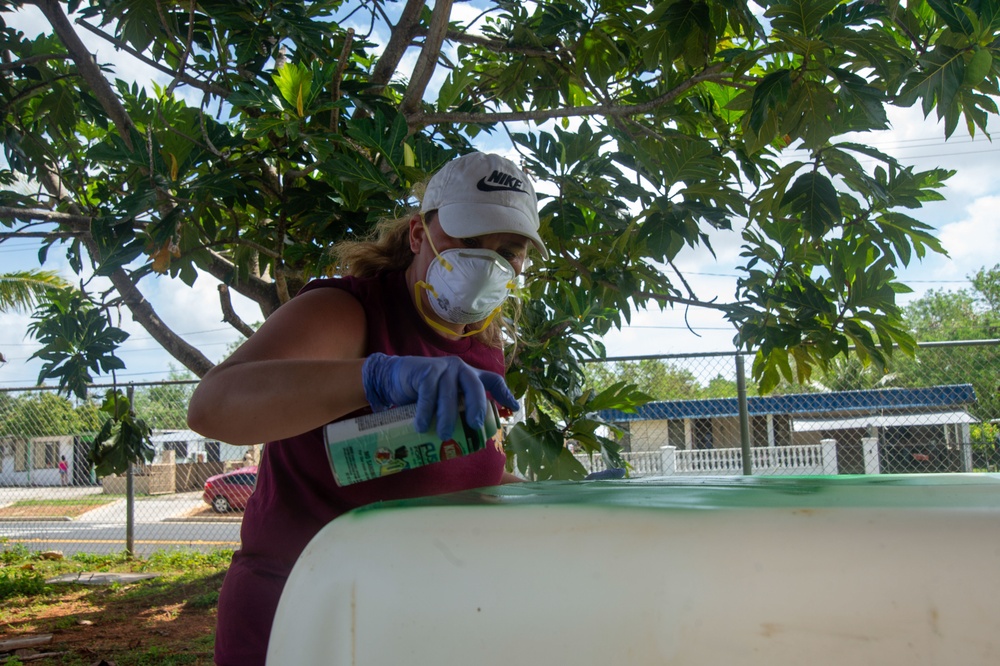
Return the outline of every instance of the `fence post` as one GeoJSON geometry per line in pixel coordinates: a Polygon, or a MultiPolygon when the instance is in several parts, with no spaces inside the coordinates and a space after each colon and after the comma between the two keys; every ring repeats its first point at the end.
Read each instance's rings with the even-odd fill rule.
{"type": "Polygon", "coordinates": [[[878,438],[874,437],[866,437],[861,439],[862,443],[865,470],[865,474],[880,474],[880,467],[878,451],[878,438]]]}
{"type": "MultiPolygon", "coordinates": [[[[126,553],[129,559],[134,558],[134,503],[135,505],[133,463],[130,461],[127,468],[126,475],[126,553]]],[[[131,410],[134,398],[134,386],[130,384],[127,390],[127,396],[131,410]]]]}
{"type": "Polygon", "coordinates": [[[661,474],[671,476],[676,474],[676,447],[669,445],[660,447],[661,454],[660,458],[661,474]]]}
{"type": "Polygon", "coordinates": [[[752,475],[753,471],[750,444],[750,435],[744,360],[742,353],[736,353],[736,374],[741,446],[743,475],[752,475]]]}
{"type": "Polygon", "coordinates": [[[836,444],[836,440],[832,439],[823,439],[820,441],[821,447],[821,452],[822,474],[839,474],[838,465],[836,444]]]}

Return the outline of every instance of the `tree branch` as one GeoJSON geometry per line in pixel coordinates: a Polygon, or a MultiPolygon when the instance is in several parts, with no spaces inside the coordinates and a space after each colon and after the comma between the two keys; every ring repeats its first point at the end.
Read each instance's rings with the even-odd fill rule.
{"type": "Polygon", "coordinates": [[[228,96],[230,91],[208,82],[201,81],[188,75],[180,73],[161,64],[147,57],[143,54],[98,28],[89,24],[81,19],[77,19],[76,23],[90,32],[100,37],[111,44],[117,49],[125,52],[147,65],[199,90],[224,98],[228,96]]]}
{"type": "Polygon", "coordinates": [[[223,322],[228,323],[248,339],[255,331],[248,325],[236,314],[232,304],[231,297],[228,286],[224,284],[219,284],[218,289],[220,296],[220,303],[223,314],[223,322]]]}
{"type": "Polygon", "coordinates": [[[446,35],[452,7],[452,0],[436,0],[432,13],[430,26],[425,40],[412,74],[400,107],[400,112],[405,116],[409,116],[420,108],[424,93],[436,67],[442,44],[446,35]]]}
{"type": "Polygon", "coordinates": [[[381,92],[390,81],[415,34],[419,26],[420,14],[425,5],[425,0],[408,0],[397,23],[393,28],[390,38],[372,73],[370,92],[377,94],[381,92]]]}
{"type": "MultiPolygon", "coordinates": [[[[123,269],[117,268],[108,276],[123,302],[129,309],[134,320],[140,325],[171,355],[199,377],[204,376],[214,365],[204,354],[181,338],[161,320],[151,305],[123,269]]],[[[60,176],[52,170],[40,170],[39,179],[42,185],[54,198],[67,204],[71,211],[72,220],[61,222],[78,234],[83,245],[94,259],[100,261],[100,250],[90,231],[90,218],[82,214],[78,207],[72,200],[68,192],[63,188],[60,176]]]]}
{"type": "Polygon", "coordinates": [[[0,219],[42,220],[42,221],[73,225],[85,225],[89,227],[92,220],[90,216],[70,214],[52,211],[44,209],[26,208],[20,208],[0,206],[0,219]]]}
{"type": "Polygon", "coordinates": [[[237,270],[236,266],[217,253],[208,250],[208,261],[196,261],[198,267],[212,275],[221,282],[227,284],[238,293],[247,297],[259,304],[265,317],[274,312],[281,305],[274,283],[252,276],[246,279],[237,279],[237,270]]]}
{"type": "Polygon", "coordinates": [[[4,63],[0,63],[0,71],[8,71],[17,69],[24,66],[31,65],[37,62],[42,62],[52,60],[71,60],[70,56],[62,54],[46,54],[44,55],[39,55],[22,58],[14,62],[4,63]]]}
{"type": "MultiPolygon", "coordinates": [[[[349,62],[352,49],[355,32],[352,27],[346,31],[345,41],[339,57],[337,66],[332,83],[332,90],[331,97],[334,102],[339,101],[341,94],[341,85],[343,77],[349,62]]],[[[338,132],[339,122],[339,107],[335,107],[331,110],[330,129],[334,132],[338,132]]]]}
{"type": "Polygon", "coordinates": [[[66,46],[82,77],[114,124],[127,147],[132,151],[131,133],[134,129],[134,124],[112,88],[70,23],[60,2],[56,0],[36,0],[36,4],[43,13],[62,43],[66,46]]]}
{"type": "MultiPolygon", "coordinates": [[[[546,58],[550,59],[559,57],[556,49],[548,49],[513,46],[504,41],[483,36],[458,32],[450,29],[446,34],[446,41],[482,47],[495,53],[502,53],[513,54],[530,57],[546,58]]],[[[416,30],[416,36],[427,35],[428,30],[416,30]]]]}
{"type": "MultiPolygon", "coordinates": [[[[733,304],[722,304],[660,294],[653,292],[636,292],[635,296],[639,296],[655,300],[664,304],[677,304],[726,311],[732,308],[733,304]]],[[[609,288],[618,289],[618,285],[609,285],[609,288]]]]}
{"type": "Polygon", "coordinates": [[[469,113],[456,112],[434,113],[414,113],[407,118],[411,129],[430,125],[456,123],[467,124],[525,121],[543,121],[552,119],[587,116],[603,116],[613,118],[642,115],[671,102],[693,87],[704,81],[716,80],[725,77],[721,74],[726,64],[719,63],[686,80],[662,95],[646,102],[630,105],[594,105],[549,109],[540,109],[532,111],[469,113]]]}

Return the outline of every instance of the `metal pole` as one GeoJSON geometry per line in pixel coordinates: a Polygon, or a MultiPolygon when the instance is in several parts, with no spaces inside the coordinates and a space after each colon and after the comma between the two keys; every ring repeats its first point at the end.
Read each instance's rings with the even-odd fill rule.
{"type": "Polygon", "coordinates": [[[751,454],[749,420],[745,373],[745,364],[743,355],[738,353],[736,357],[736,374],[741,446],[743,469],[743,474],[749,476],[753,474],[751,454]]]}
{"type": "MultiPolygon", "coordinates": [[[[129,559],[134,558],[134,505],[135,501],[134,490],[134,481],[133,466],[130,461],[126,473],[126,505],[127,509],[126,520],[126,553],[129,559]]],[[[130,385],[127,389],[127,397],[129,401],[129,409],[132,410],[132,402],[134,398],[134,386],[130,385]]]]}

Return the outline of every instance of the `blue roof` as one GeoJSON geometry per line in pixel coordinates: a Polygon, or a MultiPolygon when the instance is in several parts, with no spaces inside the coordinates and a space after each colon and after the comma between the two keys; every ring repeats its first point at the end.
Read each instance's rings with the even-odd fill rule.
{"type": "MultiPolygon", "coordinates": [[[[878,412],[884,410],[925,410],[973,403],[977,400],[971,383],[921,388],[897,388],[747,397],[748,415],[807,414],[833,414],[843,412],[878,412]]],[[[634,414],[616,410],[603,410],[599,413],[603,419],[613,422],[699,418],[735,417],[739,415],[737,398],[651,402],[639,408],[634,414]]]]}

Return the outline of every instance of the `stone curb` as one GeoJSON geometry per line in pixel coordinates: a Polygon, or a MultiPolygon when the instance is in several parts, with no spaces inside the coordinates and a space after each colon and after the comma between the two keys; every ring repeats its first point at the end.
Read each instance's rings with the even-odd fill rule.
{"type": "Polygon", "coordinates": [[[110,585],[115,583],[126,584],[161,577],[160,573],[78,573],[62,575],[45,580],[46,584],[72,584],[95,585],[110,585]]]}
{"type": "Polygon", "coordinates": [[[212,516],[204,516],[187,517],[165,518],[158,522],[175,523],[212,523],[216,522],[233,523],[237,523],[242,522],[242,516],[235,517],[221,516],[216,517],[212,516]]]}

